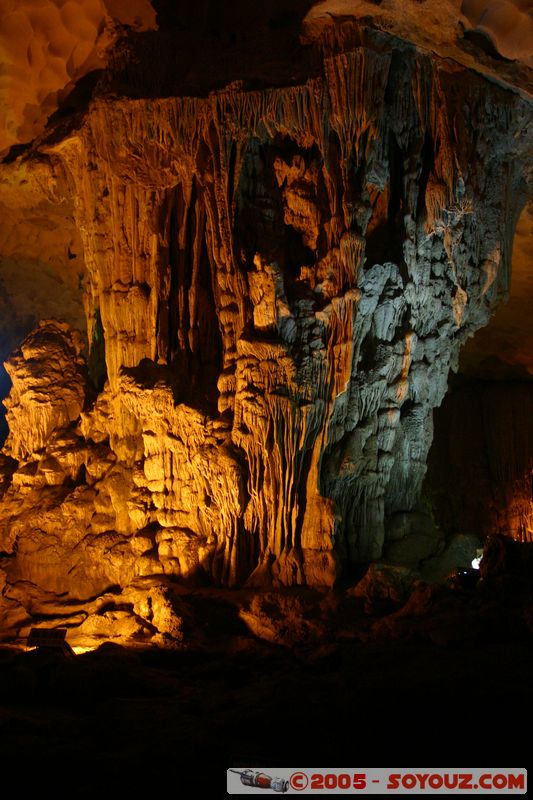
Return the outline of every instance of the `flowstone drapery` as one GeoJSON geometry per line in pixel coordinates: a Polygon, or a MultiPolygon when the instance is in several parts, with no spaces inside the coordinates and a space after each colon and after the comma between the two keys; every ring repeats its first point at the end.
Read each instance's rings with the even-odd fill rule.
{"type": "Polygon", "coordinates": [[[2,565],[8,587],[27,580],[47,591],[84,599],[154,574],[234,585],[332,585],[344,564],[378,559],[390,539],[406,533],[412,512],[420,523],[420,492],[432,435],[432,409],[441,403],[462,343],[486,321],[508,287],[513,228],[523,202],[527,103],[517,94],[455,64],[380,34],[359,47],[323,46],[321,68],[303,84],[252,91],[236,84],[203,98],[179,97],[133,99],[102,96],[93,101],[80,128],[42,144],[39,166],[61,175],[83,243],[87,276],[84,292],[92,381],[81,361],[76,338],[63,323],[43,322],[8,363],[13,386],[9,401],[8,480],[0,514],[2,565]],[[54,369],[51,391],[43,385],[43,372],[54,369]]]}

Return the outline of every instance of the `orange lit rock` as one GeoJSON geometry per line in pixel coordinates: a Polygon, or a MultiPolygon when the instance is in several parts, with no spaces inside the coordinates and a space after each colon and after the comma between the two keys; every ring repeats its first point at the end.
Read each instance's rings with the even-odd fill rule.
{"type": "Polygon", "coordinates": [[[148,0],[40,0],[0,0],[0,14],[2,21],[0,39],[3,67],[0,83],[2,99],[0,103],[0,152],[12,145],[30,141],[42,132],[48,118],[69,95],[80,78],[105,66],[107,58],[106,51],[116,39],[114,27],[118,22],[141,30],[155,27],[155,14],[148,0]]]}
{"type": "MultiPolygon", "coordinates": [[[[257,586],[333,585],[343,565],[408,553],[409,570],[440,550],[440,536],[425,516],[420,532],[420,495],[432,433],[432,410],[441,403],[463,342],[485,323],[508,289],[513,230],[527,193],[527,101],[455,63],[350,24],[318,36],[313,45],[317,67],[304,81],[253,90],[237,83],[206,96],[118,97],[101,93],[77,127],[39,144],[48,159],[64,169],[63,194],[72,205],[84,252],[88,383],[76,338],[65,323],[41,324],[7,365],[14,384],[8,401],[10,434],[5,451],[17,461],[0,509],[0,547],[8,586],[29,582],[54,595],[64,593],[83,605],[117,587],[168,585],[171,580],[257,586]],[[402,514],[408,518],[399,535],[397,521],[402,514]]],[[[154,590],[150,606],[141,588],[130,610],[139,637],[146,628],[179,641],[181,628],[167,589],[154,590]]],[[[101,631],[121,628],[121,614],[100,619],[101,631]]],[[[261,609],[249,609],[251,625],[263,626],[261,609]]],[[[30,170],[33,155],[16,163],[30,170]]]]}
{"type": "MultiPolygon", "coordinates": [[[[12,389],[5,403],[10,434],[4,446],[4,452],[19,461],[29,461],[33,455],[38,461],[52,435],[63,431],[78,420],[85,401],[86,379],[85,362],[81,355],[82,339],[65,324],[54,321],[45,321],[25,339],[21,347],[5,365],[12,382],[12,389]]],[[[65,453],[67,461],[70,454],[65,453]]],[[[49,459],[48,468],[52,465],[49,459]]]]}
{"type": "Polygon", "coordinates": [[[58,158],[40,155],[27,161],[3,163],[0,170],[0,357],[2,364],[41,320],[54,318],[66,322],[84,334],[87,326],[83,300],[84,263],[82,242],[73,217],[73,205],[68,175],[58,158]]]}
{"type": "Polygon", "coordinates": [[[488,0],[463,0],[461,7],[462,14],[468,19],[473,31],[480,33],[488,38],[497,52],[506,58],[511,60],[518,59],[533,67],[533,21],[529,5],[520,0],[500,0],[496,2],[488,0]]]}

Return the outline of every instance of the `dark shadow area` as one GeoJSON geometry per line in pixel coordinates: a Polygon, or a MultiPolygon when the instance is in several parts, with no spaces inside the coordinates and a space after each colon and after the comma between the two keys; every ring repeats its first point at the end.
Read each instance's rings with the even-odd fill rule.
{"type": "Polygon", "coordinates": [[[488,34],[481,30],[475,30],[469,29],[464,31],[464,39],[473,44],[477,48],[481,50],[492,58],[503,61],[503,62],[512,63],[513,59],[508,59],[499,52],[488,34]]]}
{"type": "MultiPolygon", "coordinates": [[[[2,654],[4,696],[0,720],[4,757],[12,768],[31,752],[32,774],[24,781],[27,786],[37,777],[41,787],[54,785],[53,763],[77,764],[76,796],[136,789],[142,785],[165,792],[173,784],[195,796],[208,789],[212,797],[224,797],[227,767],[276,767],[374,765],[379,741],[380,760],[397,760],[397,740],[389,732],[397,730],[419,763],[435,762],[435,752],[448,752],[453,761],[472,752],[473,741],[489,761],[526,762],[528,737],[497,736],[498,731],[515,731],[517,707],[527,717],[532,712],[530,678],[533,661],[527,642],[506,642],[446,649],[420,644],[378,644],[367,646],[347,643],[299,652],[260,643],[253,649],[222,655],[203,652],[153,652],[144,654],[109,645],[71,661],[38,652],[17,656],[2,654]],[[452,740],[449,728],[450,714],[454,720],[452,740]],[[4,697],[8,685],[12,695],[4,697]]],[[[413,761],[405,753],[400,760],[413,761]]]]}
{"type": "Polygon", "coordinates": [[[168,341],[167,359],[177,376],[187,375],[186,383],[178,377],[179,392],[184,399],[197,397],[197,402],[215,408],[218,397],[217,381],[222,369],[222,336],[215,301],[214,268],[211,264],[206,243],[206,214],[202,191],[194,182],[191,197],[185,200],[181,186],[177,187],[170,201],[169,238],[168,258],[170,269],[170,286],[168,304],[168,319],[160,319],[159,324],[168,341]]]}
{"type": "Polygon", "coordinates": [[[366,239],[366,266],[370,267],[376,264],[391,262],[405,268],[403,252],[403,244],[405,233],[403,219],[405,211],[404,188],[403,190],[404,176],[403,153],[398,144],[395,136],[391,131],[389,137],[389,154],[390,186],[388,196],[380,196],[373,210],[373,216],[370,221],[366,239]]]}
{"type": "Polygon", "coordinates": [[[105,340],[103,327],[101,319],[100,310],[96,309],[94,313],[93,330],[92,340],[87,361],[87,365],[88,373],[96,393],[98,393],[102,390],[107,379],[107,370],[105,356],[105,340]]]}
{"type": "MultiPolygon", "coordinates": [[[[252,138],[242,164],[237,197],[235,227],[240,259],[245,267],[250,268],[257,253],[269,263],[277,263],[282,270],[284,287],[289,302],[297,297],[309,295],[309,286],[299,279],[302,267],[315,265],[322,242],[317,241],[317,251],[313,251],[305,242],[305,234],[286,221],[287,199],[283,195],[287,188],[287,177],[279,184],[276,175],[276,161],[284,163],[290,170],[295,157],[301,158],[306,170],[312,165],[319,169],[323,159],[316,146],[307,149],[298,147],[294,141],[287,137],[276,137],[272,142],[264,143],[252,138]]],[[[308,194],[315,189],[304,174],[300,180],[292,179],[289,188],[290,192],[299,194],[321,210],[329,208],[322,176],[318,174],[316,196],[308,194]]]]}
{"type": "Polygon", "coordinates": [[[157,0],[153,4],[157,11],[159,30],[140,33],[127,32],[112,54],[112,76],[108,82],[112,90],[130,97],[165,96],[176,94],[206,94],[235,80],[243,80],[248,88],[289,84],[307,78],[318,70],[317,54],[300,43],[299,34],[302,21],[313,4],[312,0],[269,0],[264,3],[247,3],[242,0],[229,4],[223,4],[214,0],[178,0],[157,0]]]}
{"type": "MultiPolygon", "coordinates": [[[[46,124],[46,139],[49,144],[59,142],[77,128],[83,124],[83,119],[88,109],[90,101],[97,90],[98,85],[104,73],[103,70],[93,70],[80,78],[74,85],[71,91],[58,102],[58,107],[49,117],[46,124]]],[[[31,150],[33,143],[21,146],[31,150]]],[[[9,156],[14,148],[13,146],[10,151],[9,156]]],[[[54,95],[54,106],[55,104],[55,93],[54,95]]]]}
{"type": "Polygon", "coordinates": [[[379,341],[370,330],[361,344],[359,361],[357,367],[358,374],[361,373],[370,373],[375,367],[377,350],[379,345],[379,341]]]}
{"type": "Polygon", "coordinates": [[[22,144],[16,144],[11,146],[8,150],[6,154],[0,161],[2,163],[7,164],[15,162],[17,158],[27,152],[31,151],[31,143],[24,143],[22,144]]]}
{"type": "Polygon", "coordinates": [[[74,114],[85,111],[91,99],[98,82],[103,74],[102,70],[93,70],[80,78],[75,84],[73,88],[59,104],[57,110],[51,114],[48,120],[48,124],[54,126],[62,120],[67,117],[71,118],[74,114]]]}
{"type": "Polygon", "coordinates": [[[4,443],[8,433],[8,426],[6,420],[6,409],[2,401],[8,396],[11,388],[11,381],[2,363],[0,363],[0,445],[1,447],[4,443]]]}
{"type": "Polygon", "coordinates": [[[434,152],[434,143],[430,131],[426,130],[420,158],[421,162],[420,171],[420,175],[418,183],[418,196],[416,213],[417,221],[419,222],[426,217],[426,209],[425,198],[428,182],[434,166],[435,157],[434,152]]]}
{"type": "Polygon", "coordinates": [[[434,439],[428,458],[428,470],[424,486],[424,495],[430,499],[435,519],[448,536],[458,533],[473,534],[483,538],[494,533],[505,533],[527,541],[533,540],[533,498],[531,480],[533,465],[533,382],[475,380],[459,376],[451,380],[450,389],[441,406],[434,413],[434,439]]]}

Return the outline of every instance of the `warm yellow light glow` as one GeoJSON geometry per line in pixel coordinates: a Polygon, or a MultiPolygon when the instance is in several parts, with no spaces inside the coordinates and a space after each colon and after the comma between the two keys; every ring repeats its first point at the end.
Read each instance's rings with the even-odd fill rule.
{"type": "Polygon", "coordinates": [[[97,648],[94,646],[73,646],[72,649],[76,655],[82,654],[88,652],[95,650],[97,648]]]}

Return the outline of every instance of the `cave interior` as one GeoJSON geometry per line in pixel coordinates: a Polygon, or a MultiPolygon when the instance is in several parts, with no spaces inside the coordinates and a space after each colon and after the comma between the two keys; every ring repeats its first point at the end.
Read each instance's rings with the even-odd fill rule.
{"type": "MultiPolygon", "coordinates": [[[[372,760],[374,742],[401,726],[414,751],[429,763],[433,752],[425,720],[452,716],[454,739],[437,732],[433,744],[458,761],[474,739],[490,757],[526,754],[524,741],[500,732],[516,728],[517,708],[531,710],[533,608],[533,174],[532,168],[533,8],[521,0],[360,0],[272,0],[258,5],[208,0],[3,0],[0,34],[6,67],[0,76],[0,652],[4,676],[0,707],[3,753],[13,757],[29,746],[38,765],[89,752],[110,789],[124,788],[139,764],[164,763],[167,778],[144,766],[153,788],[192,765],[191,785],[209,790],[232,767],[372,760]],[[35,628],[63,634],[76,657],[27,643],[35,628]],[[93,735],[101,727],[113,733],[112,748],[93,735]],[[205,753],[212,766],[197,772],[205,753]]],[[[96,770],[86,769],[78,785],[89,793],[97,782],[96,770]]],[[[380,753],[397,754],[391,742],[380,753]]]]}

